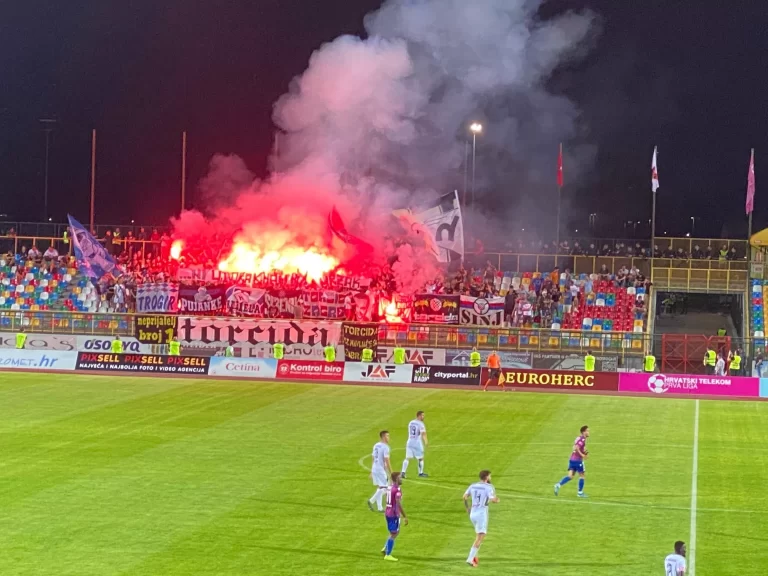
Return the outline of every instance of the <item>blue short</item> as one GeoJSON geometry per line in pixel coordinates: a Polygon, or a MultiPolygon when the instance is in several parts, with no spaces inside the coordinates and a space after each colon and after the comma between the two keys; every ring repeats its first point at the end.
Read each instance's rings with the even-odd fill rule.
{"type": "Polygon", "coordinates": [[[574,460],[569,460],[568,471],[573,471],[582,474],[585,472],[584,465],[584,461],[574,460]]]}
{"type": "Polygon", "coordinates": [[[391,534],[395,534],[399,532],[400,521],[400,517],[391,517],[385,516],[388,530],[391,534]]]}

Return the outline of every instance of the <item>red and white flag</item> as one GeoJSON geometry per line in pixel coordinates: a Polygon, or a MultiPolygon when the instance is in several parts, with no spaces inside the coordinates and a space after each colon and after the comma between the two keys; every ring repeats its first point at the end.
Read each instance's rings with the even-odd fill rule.
{"type": "Polygon", "coordinates": [[[651,170],[651,180],[652,192],[656,192],[659,187],[659,181],[657,167],[657,147],[654,147],[651,170]]]}
{"type": "Polygon", "coordinates": [[[746,200],[746,214],[752,214],[754,207],[755,183],[754,160],[754,150],[752,148],[749,166],[747,191],[746,200]]]}
{"type": "Polygon", "coordinates": [[[558,163],[557,180],[558,186],[562,188],[564,184],[563,171],[563,148],[561,142],[560,146],[558,159],[558,163]]]}

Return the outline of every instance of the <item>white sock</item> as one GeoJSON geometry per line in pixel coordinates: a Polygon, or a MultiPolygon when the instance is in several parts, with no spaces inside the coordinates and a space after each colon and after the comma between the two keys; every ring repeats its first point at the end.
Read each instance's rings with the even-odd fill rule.
{"type": "Polygon", "coordinates": [[[418,468],[419,474],[422,474],[424,469],[424,463],[423,459],[422,459],[418,461],[418,468]]]}
{"type": "Polygon", "coordinates": [[[387,492],[387,488],[380,488],[378,491],[378,495],[377,506],[380,511],[384,509],[383,506],[383,499],[387,492]]]}
{"type": "Polygon", "coordinates": [[[368,500],[373,504],[375,502],[379,511],[383,510],[382,503],[383,497],[386,492],[386,489],[378,488],[377,489],[373,496],[368,500]]]}
{"type": "Polygon", "coordinates": [[[472,562],[472,560],[476,557],[479,549],[473,546],[470,551],[468,558],[467,557],[467,562],[472,562]]]}
{"type": "Polygon", "coordinates": [[[402,474],[405,474],[409,464],[409,460],[407,459],[406,458],[403,462],[402,469],[402,474]]]}

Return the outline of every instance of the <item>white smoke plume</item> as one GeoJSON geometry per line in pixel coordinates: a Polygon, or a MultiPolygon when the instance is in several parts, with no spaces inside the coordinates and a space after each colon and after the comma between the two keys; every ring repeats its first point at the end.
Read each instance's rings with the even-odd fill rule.
{"type": "MultiPolygon", "coordinates": [[[[545,84],[557,67],[583,55],[595,30],[595,17],[589,12],[570,12],[542,20],[540,0],[391,0],[364,20],[368,38],[343,36],[320,47],[310,58],[308,68],[275,104],[273,118],[279,130],[270,166],[273,174],[264,182],[255,181],[243,163],[232,157],[216,157],[201,187],[206,199],[226,197],[230,207],[216,209],[211,221],[233,230],[251,229],[261,233],[265,229],[302,230],[305,237],[323,229],[328,210],[335,204],[351,229],[377,246],[389,212],[463,187],[467,123],[479,118],[487,126],[481,137],[482,154],[478,155],[478,192],[498,216],[512,211],[530,218],[551,213],[558,142],[575,137],[579,128],[577,107],[565,97],[549,93],[545,84]]],[[[588,161],[589,149],[566,147],[567,176],[574,179],[588,161]]],[[[189,214],[176,222],[182,229],[189,214]]]]}

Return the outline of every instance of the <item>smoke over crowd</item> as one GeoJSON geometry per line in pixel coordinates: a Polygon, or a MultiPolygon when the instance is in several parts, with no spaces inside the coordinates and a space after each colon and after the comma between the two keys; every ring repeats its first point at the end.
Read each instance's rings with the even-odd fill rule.
{"type": "MultiPolygon", "coordinates": [[[[595,28],[593,14],[570,12],[542,20],[542,0],[390,0],[365,19],[366,38],[343,36],[320,47],[310,58],[307,70],[293,81],[288,92],[275,103],[273,117],[277,130],[269,177],[259,182],[237,156],[215,156],[199,191],[205,213],[186,212],[174,221],[176,237],[206,241],[206,235],[228,236],[251,249],[255,260],[296,247],[314,250],[343,264],[351,256],[349,247],[328,231],[328,213],[335,205],[351,232],[371,243],[382,258],[386,256],[385,234],[391,229],[391,210],[419,205],[455,189],[463,190],[467,123],[477,119],[486,124],[478,157],[478,202],[468,210],[487,230],[491,211],[505,219],[522,214],[531,219],[552,217],[547,209],[555,198],[554,180],[557,143],[574,137],[579,129],[577,107],[565,97],[547,92],[547,81],[557,67],[583,55],[595,28]]],[[[406,249],[397,268],[402,281],[412,283],[412,269],[428,270],[413,248],[406,249]]],[[[572,179],[588,162],[589,148],[569,147],[567,158],[572,179]]]]}

